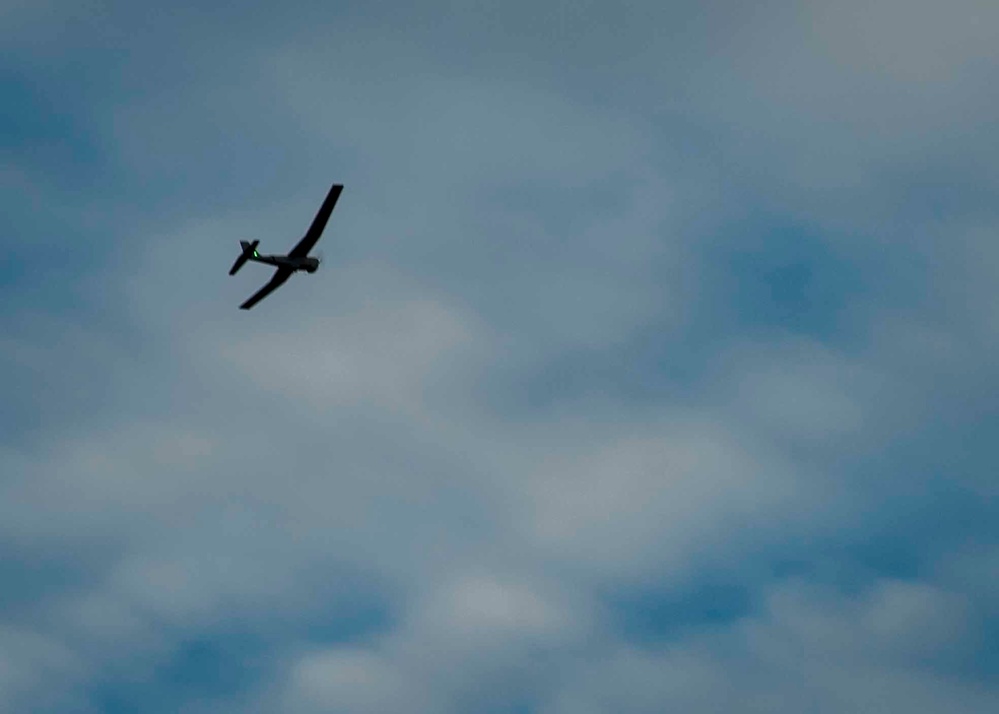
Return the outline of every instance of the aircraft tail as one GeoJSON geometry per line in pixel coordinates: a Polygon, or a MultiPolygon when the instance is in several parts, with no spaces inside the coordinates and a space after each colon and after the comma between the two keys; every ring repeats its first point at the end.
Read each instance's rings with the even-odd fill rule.
{"type": "Polygon", "coordinates": [[[247,261],[251,257],[256,253],[256,248],[259,243],[259,239],[252,242],[244,241],[240,241],[241,249],[241,253],[237,258],[229,272],[229,275],[234,275],[247,261]]]}

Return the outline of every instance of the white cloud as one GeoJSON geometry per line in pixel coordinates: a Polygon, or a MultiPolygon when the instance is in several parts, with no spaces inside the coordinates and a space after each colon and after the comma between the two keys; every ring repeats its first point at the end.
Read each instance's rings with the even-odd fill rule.
{"type": "Polygon", "coordinates": [[[882,378],[874,366],[836,352],[814,340],[788,336],[780,339],[740,341],[718,356],[710,371],[712,385],[708,390],[737,422],[780,443],[813,446],[828,450],[840,448],[847,442],[854,448],[868,441],[867,433],[874,427],[869,422],[873,407],[870,401],[882,378]]]}
{"type": "Polygon", "coordinates": [[[787,708],[828,713],[869,710],[928,712],[945,711],[988,712],[997,701],[995,692],[970,681],[912,664],[917,657],[948,656],[951,649],[963,647],[967,621],[961,596],[923,582],[881,581],[855,598],[788,582],[772,590],[762,611],[736,623],[660,647],[642,650],[620,645],[575,671],[572,679],[554,691],[543,711],[555,714],[573,711],[606,711],[649,712],[678,708],[695,712],[721,711],[760,712],[787,708]]]}
{"type": "MultiPolygon", "coordinates": [[[[647,149],[644,124],[619,115],[580,108],[556,95],[522,82],[493,81],[480,82],[455,67],[449,71],[420,55],[412,58],[414,74],[386,76],[377,85],[326,72],[325,59],[346,57],[348,47],[306,51],[297,46],[271,59],[273,87],[308,130],[345,145],[371,146],[380,141],[379,151],[370,157],[379,167],[396,169],[381,176],[388,189],[406,185],[424,195],[434,191],[452,191],[498,184],[542,182],[546,186],[582,188],[589,182],[632,170],[647,149]],[[432,185],[421,179],[430,176],[436,178],[432,185]]],[[[385,70],[388,59],[365,70],[385,70]]],[[[395,198],[406,203],[408,197],[400,192],[395,198]]]]}
{"type": "Polygon", "coordinates": [[[635,426],[633,432],[618,429],[588,433],[588,447],[577,446],[563,453],[553,451],[538,460],[524,486],[523,510],[518,509],[531,542],[555,559],[566,559],[603,576],[662,577],[669,572],[682,572],[690,561],[749,528],[760,537],[768,528],[789,518],[801,491],[809,492],[809,485],[797,482],[792,469],[781,457],[745,440],[717,421],[692,415],[680,415],[656,425],[635,426]]]}
{"type": "Polygon", "coordinates": [[[580,646],[594,628],[593,612],[578,599],[559,592],[558,586],[540,577],[511,576],[480,566],[470,570],[446,574],[432,583],[407,612],[397,631],[373,641],[368,649],[342,646],[299,654],[280,689],[282,700],[295,706],[310,705],[322,711],[463,711],[471,704],[500,707],[541,686],[551,671],[561,668],[559,655],[580,646]]]}
{"type": "Polygon", "coordinates": [[[931,0],[879,0],[875,3],[854,0],[833,5],[819,2],[812,3],[808,12],[808,37],[820,40],[822,50],[848,71],[877,74],[881,80],[905,87],[932,87],[949,91],[961,89],[961,79],[989,68],[996,61],[995,42],[997,35],[995,28],[999,15],[995,4],[984,0],[963,0],[944,6],[931,0]]]}
{"type": "MultiPolygon", "coordinates": [[[[308,401],[325,410],[353,405],[364,408],[376,405],[400,413],[418,413],[435,373],[440,380],[441,365],[460,361],[461,353],[473,347],[473,330],[464,324],[458,314],[445,305],[430,299],[415,296],[396,304],[384,302],[378,307],[363,307],[343,317],[310,319],[307,325],[243,338],[238,342],[218,346],[223,359],[256,384],[276,391],[285,397],[308,401]],[[303,358],[308,360],[310,368],[304,369],[303,358]]],[[[369,288],[378,283],[366,283],[369,288]]]]}
{"type": "Polygon", "coordinates": [[[28,627],[5,626],[0,627],[0,707],[10,711],[68,704],[66,690],[89,675],[88,667],[71,649],[57,639],[39,633],[28,627]],[[52,686],[52,682],[58,682],[60,686],[52,686]]]}
{"type": "MultiPolygon", "coordinates": [[[[718,172],[752,194],[758,205],[839,231],[841,240],[871,249],[888,241],[904,247],[910,239],[910,216],[937,201],[953,201],[954,185],[996,187],[994,143],[987,138],[999,108],[986,89],[999,61],[994,49],[995,5],[984,0],[948,4],[889,0],[878,2],[769,3],[765,11],[718,13],[700,39],[711,42],[712,52],[706,54],[700,42],[656,47],[643,60],[683,70],[649,79],[659,92],[634,90],[633,103],[646,107],[654,96],[656,111],[677,128],[661,140],[672,146],[674,135],[686,138],[683,127],[697,126],[692,137],[718,172]]],[[[956,191],[972,201],[974,191],[956,191]]]]}
{"type": "Polygon", "coordinates": [[[361,650],[345,649],[315,652],[302,656],[292,669],[290,687],[286,702],[297,711],[350,712],[400,712],[408,710],[425,710],[427,702],[415,697],[413,682],[407,680],[392,663],[375,654],[361,650]]]}
{"type": "Polygon", "coordinates": [[[575,627],[566,603],[540,592],[529,582],[504,579],[487,572],[473,572],[445,579],[434,592],[432,598],[417,608],[418,627],[436,636],[452,638],[459,644],[463,641],[474,641],[477,647],[491,648],[514,638],[550,640],[571,634],[575,627]]]}

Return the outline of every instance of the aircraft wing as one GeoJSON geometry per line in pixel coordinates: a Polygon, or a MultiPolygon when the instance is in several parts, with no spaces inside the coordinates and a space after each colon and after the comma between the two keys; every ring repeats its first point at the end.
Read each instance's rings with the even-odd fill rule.
{"type": "Polygon", "coordinates": [[[307,232],[301,240],[289,253],[288,257],[306,257],[321,235],[341,193],[344,185],[334,184],[330,190],[307,232]]]}
{"type": "Polygon", "coordinates": [[[240,307],[240,309],[248,310],[278,287],[283,284],[294,271],[291,268],[279,267],[274,274],[270,281],[244,302],[240,307]]]}

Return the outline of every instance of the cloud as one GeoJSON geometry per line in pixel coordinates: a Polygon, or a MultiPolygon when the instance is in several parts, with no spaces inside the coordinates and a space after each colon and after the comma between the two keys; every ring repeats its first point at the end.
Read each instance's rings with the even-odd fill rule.
{"type": "Polygon", "coordinates": [[[755,447],[741,443],[737,435],[706,420],[677,418],[645,433],[592,439],[593,449],[577,449],[561,459],[557,452],[540,461],[525,490],[530,499],[528,527],[533,541],[556,554],[556,558],[574,560],[604,575],[664,573],[684,567],[692,556],[733,530],[766,522],[771,515],[782,519],[797,490],[786,464],[766,453],[753,453],[755,447]]]}
{"type": "Polygon", "coordinates": [[[987,711],[995,703],[995,692],[932,665],[935,660],[957,661],[967,645],[967,629],[973,626],[967,597],[930,583],[880,580],[854,596],[789,581],[770,588],[757,614],[699,636],[644,650],[624,644],[579,669],[570,683],[556,690],[539,711],[657,711],[665,707],[688,707],[694,711],[716,711],[722,708],[749,712],[791,706],[822,712],[849,711],[868,707],[903,708],[912,711],[987,711]]]}
{"type": "Polygon", "coordinates": [[[289,695],[289,703],[299,710],[312,711],[356,711],[360,712],[399,711],[408,706],[426,707],[426,703],[414,698],[412,690],[393,667],[375,655],[364,652],[336,651],[306,655],[298,661],[292,670],[293,694],[289,695]]]}
{"type": "Polygon", "coordinates": [[[472,700],[499,711],[515,702],[533,700],[537,711],[660,711],[662,707],[687,706],[694,711],[715,711],[722,707],[761,712],[785,704],[832,712],[867,706],[911,707],[913,711],[936,711],[949,705],[968,712],[988,711],[996,695],[953,668],[978,644],[967,636],[981,618],[977,597],[940,581],[875,580],[853,593],[792,579],[769,586],[754,611],[746,617],[668,642],[641,647],[613,637],[583,611],[564,602],[560,612],[574,615],[571,628],[550,629],[551,618],[536,619],[538,600],[523,590],[476,578],[437,588],[431,597],[442,609],[414,609],[400,635],[379,641],[372,650],[340,648],[300,655],[282,691],[289,702],[309,701],[316,711],[367,710],[401,711],[414,703],[440,711],[462,711],[472,700]],[[497,623],[496,614],[502,611],[502,636],[476,639],[468,626],[470,610],[476,610],[478,623],[497,623]],[[462,590],[460,609],[447,616],[449,599],[462,590]],[[487,690],[470,694],[471,681],[487,690]],[[438,699],[426,700],[428,683],[438,699]]]}
{"type": "Polygon", "coordinates": [[[54,679],[65,683],[78,681],[85,675],[87,667],[74,652],[56,639],[39,634],[30,629],[5,626],[0,631],[0,689],[3,693],[3,700],[7,706],[55,706],[68,704],[71,700],[66,697],[64,688],[52,688],[46,685],[54,679]]]}
{"type": "Polygon", "coordinates": [[[991,464],[994,320],[993,178],[983,137],[995,108],[982,90],[994,62],[986,5],[965,2],[961,13],[891,2],[837,5],[771,3],[751,13],[720,3],[639,4],[625,14],[597,2],[546,6],[345,10],[304,3],[299,12],[194,15],[184,6],[153,24],[112,5],[83,23],[130,52],[127,67],[79,34],[46,51],[57,24],[28,25],[33,42],[2,35],[17,71],[68,102],[61,179],[28,160],[2,173],[22,203],[15,226],[29,235],[51,205],[76,245],[39,299],[16,270],[0,346],[4,436],[0,460],[0,548],[9,577],[0,627],[0,705],[14,708],[46,691],[53,710],[149,705],[265,711],[597,711],[859,709],[987,711],[995,698],[980,634],[990,626],[991,464]],[[348,185],[323,241],[323,271],[297,278],[249,314],[235,308],[267,274],[252,267],[226,278],[238,239],[256,237],[275,250],[294,243],[332,179],[348,185]],[[656,604],[699,601],[716,584],[739,592],[741,606],[698,618],[656,604]],[[621,624],[643,606],[669,620],[639,633],[621,624]],[[254,684],[211,674],[226,656],[253,672],[254,684]]]}
{"type": "Polygon", "coordinates": [[[593,614],[583,603],[544,578],[504,575],[480,566],[446,578],[427,589],[396,632],[378,640],[366,651],[344,646],[304,653],[296,660],[281,690],[286,706],[312,706],[317,711],[402,711],[414,705],[422,710],[458,711],[478,701],[488,710],[502,710],[543,687],[549,675],[560,670],[559,656],[580,645],[593,626],[593,614]]]}

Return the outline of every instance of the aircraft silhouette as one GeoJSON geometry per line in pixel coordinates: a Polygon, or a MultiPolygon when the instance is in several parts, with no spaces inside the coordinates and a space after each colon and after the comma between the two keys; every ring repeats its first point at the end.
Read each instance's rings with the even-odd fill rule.
{"type": "Polygon", "coordinates": [[[333,184],[328,194],[305,235],[292,249],[287,255],[262,255],[256,250],[260,240],[249,241],[240,241],[241,252],[228,274],[233,275],[248,261],[263,263],[277,267],[272,279],[241,305],[240,309],[248,310],[282,284],[295,272],[303,270],[311,274],[317,270],[321,262],[319,258],[307,254],[319,239],[342,191],[343,185],[333,184]]]}

